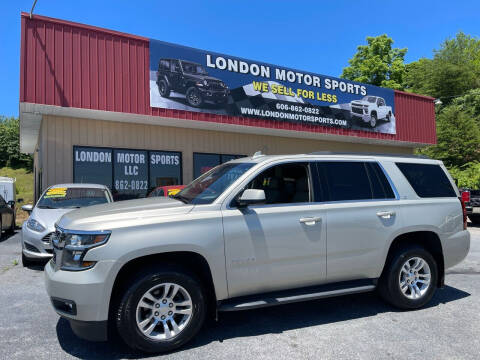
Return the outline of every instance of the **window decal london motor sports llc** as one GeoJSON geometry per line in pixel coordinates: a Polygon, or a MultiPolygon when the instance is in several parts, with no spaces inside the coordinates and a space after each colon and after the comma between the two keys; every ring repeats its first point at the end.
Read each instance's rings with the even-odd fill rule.
{"type": "Polygon", "coordinates": [[[267,119],[274,121],[290,122],[391,134],[396,134],[394,99],[394,90],[332,77],[311,73],[207,51],[195,49],[151,39],[149,76],[150,82],[150,103],[152,107],[267,119]]]}

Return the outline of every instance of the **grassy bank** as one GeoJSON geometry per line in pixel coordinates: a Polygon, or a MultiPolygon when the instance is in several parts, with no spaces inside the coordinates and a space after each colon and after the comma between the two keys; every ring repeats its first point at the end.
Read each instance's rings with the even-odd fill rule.
{"type": "Polygon", "coordinates": [[[16,204],[16,221],[18,226],[21,226],[22,222],[29,216],[25,211],[21,210],[21,205],[26,204],[33,204],[33,172],[28,171],[24,168],[14,169],[5,167],[0,169],[0,176],[3,176],[12,178],[16,178],[16,194],[17,200],[23,198],[24,202],[20,204],[16,204]]]}

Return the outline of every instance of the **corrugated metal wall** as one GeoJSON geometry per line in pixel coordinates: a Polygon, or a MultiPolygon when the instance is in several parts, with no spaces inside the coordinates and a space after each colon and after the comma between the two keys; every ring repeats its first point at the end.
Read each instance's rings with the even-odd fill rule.
{"type": "Polygon", "coordinates": [[[145,38],[39,16],[35,15],[31,20],[26,12],[22,14],[20,101],[23,102],[150,115],[184,119],[193,121],[197,120],[240,125],[335,134],[366,138],[431,144],[435,142],[435,123],[432,99],[399,92],[395,93],[395,106],[397,121],[397,134],[393,135],[362,131],[355,131],[303,124],[210,114],[199,113],[177,110],[151,108],[149,102],[149,82],[148,78],[149,58],[149,40],[145,38]]]}

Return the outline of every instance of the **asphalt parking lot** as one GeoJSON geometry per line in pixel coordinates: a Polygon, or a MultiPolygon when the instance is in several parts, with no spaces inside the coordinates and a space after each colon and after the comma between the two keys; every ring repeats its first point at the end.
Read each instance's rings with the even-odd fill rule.
{"type": "MultiPolygon", "coordinates": [[[[362,294],[243,312],[221,314],[218,323],[212,322],[206,325],[195,340],[185,348],[164,356],[173,359],[295,359],[299,358],[328,359],[479,359],[480,349],[480,228],[471,227],[472,245],[467,259],[447,272],[445,288],[438,291],[428,307],[417,311],[406,312],[398,311],[385,304],[373,294],[362,294]]],[[[0,241],[0,359],[63,359],[67,358],[102,359],[144,358],[145,354],[132,352],[118,340],[108,343],[92,343],[75,338],[67,321],[59,318],[53,311],[44,288],[42,267],[24,268],[21,263],[20,233],[0,241]]]]}

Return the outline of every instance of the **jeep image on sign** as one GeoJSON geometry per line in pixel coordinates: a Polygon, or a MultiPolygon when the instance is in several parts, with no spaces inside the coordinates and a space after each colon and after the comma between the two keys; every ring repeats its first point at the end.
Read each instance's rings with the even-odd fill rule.
{"type": "Polygon", "coordinates": [[[211,102],[217,104],[225,104],[228,99],[229,92],[228,88],[224,82],[216,78],[209,76],[204,67],[200,64],[188,61],[176,59],[160,59],[157,74],[157,83],[160,96],[168,98],[172,91],[185,95],[185,99],[188,104],[193,107],[201,107],[207,102],[211,102]]]}

